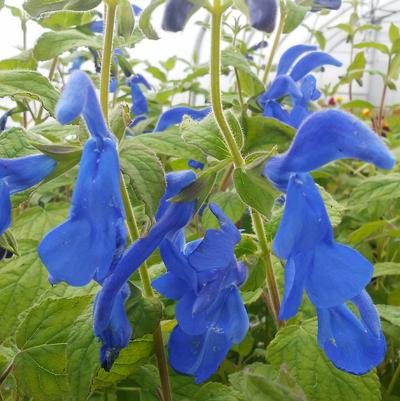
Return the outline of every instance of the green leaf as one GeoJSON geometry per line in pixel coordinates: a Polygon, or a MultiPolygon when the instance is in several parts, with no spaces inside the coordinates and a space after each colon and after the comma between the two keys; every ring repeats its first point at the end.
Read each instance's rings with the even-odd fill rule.
{"type": "Polygon", "coordinates": [[[381,174],[364,179],[361,182],[353,191],[349,199],[349,204],[354,208],[367,207],[372,202],[380,202],[394,200],[400,198],[400,188],[399,184],[400,180],[400,173],[392,173],[385,175],[381,174]]]}
{"type": "Polygon", "coordinates": [[[18,322],[18,316],[33,305],[34,301],[47,290],[51,286],[48,282],[48,273],[41,263],[37,255],[36,250],[37,243],[33,241],[19,241],[20,257],[15,257],[7,261],[2,262],[0,278],[0,313],[2,317],[2,323],[0,326],[0,341],[2,341],[14,333],[18,322]]]}
{"type": "Polygon", "coordinates": [[[273,118],[268,118],[258,115],[259,116],[246,117],[245,130],[245,144],[244,151],[246,154],[258,151],[269,151],[276,145],[280,153],[286,150],[290,144],[295,134],[295,130],[294,128],[279,121],[273,118]]]}
{"type": "Polygon", "coordinates": [[[14,375],[17,381],[19,391],[39,401],[52,401],[63,398],[68,393],[68,385],[66,371],[66,344],[71,330],[76,320],[92,300],[91,296],[66,299],[46,299],[40,304],[33,307],[19,326],[16,332],[16,343],[20,351],[15,358],[14,375]]]}
{"type": "Polygon", "coordinates": [[[275,369],[280,369],[281,365],[286,365],[289,373],[303,389],[309,401],[335,401],[339,400],[354,401],[366,400],[371,401],[381,401],[379,380],[375,371],[369,373],[362,376],[356,376],[340,371],[332,364],[318,345],[316,336],[317,324],[315,319],[305,320],[301,325],[292,325],[280,330],[267,348],[267,357],[275,369]]]}
{"type": "Polygon", "coordinates": [[[123,138],[127,127],[131,120],[129,113],[129,107],[127,103],[119,103],[112,111],[110,115],[110,126],[111,130],[116,137],[119,141],[123,138]]]}
{"type": "Polygon", "coordinates": [[[253,363],[241,371],[230,375],[229,379],[233,386],[244,394],[246,401],[308,401],[303,391],[289,375],[285,369],[281,369],[279,373],[270,365],[266,365],[261,363],[253,363]]]}
{"type": "Polygon", "coordinates": [[[145,205],[148,216],[154,216],[158,208],[159,202],[165,191],[165,182],[163,166],[153,151],[146,147],[128,140],[124,142],[120,153],[121,163],[121,170],[128,178],[127,184],[131,187],[138,199],[142,201],[145,205]]]}
{"type": "Polygon", "coordinates": [[[349,241],[354,244],[356,244],[366,239],[371,236],[375,235],[382,232],[387,226],[388,222],[384,220],[376,220],[378,221],[373,221],[362,224],[359,228],[349,234],[349,241]]]}
{"type": "Polygon", "coordinates": [[[58,31],[79,26],[88,24],[93,21],[98,14],[96,11],[80,11],[64,10],[42,13],[37,21],[43,27],[58,31]]]}
{"type": "Polygon", "coordinates": [[[0,61],[0,70],[37,70],[37,62],[33,55],[32,50],[27,50],[22,52],[19,54],[10,58],[4,59],[0,61]]]}
{"type": "Polygon", "coordinates": [[[385,54],[389,54],[390,53],[389,49],[385,44],[374,42],[362,42],[357,44],[356,45],[355,43],[354,48],[359,49],[370,48],[375,49],[385,54]]]}
{"type": "Polygon", "coordinates": [[[283,33],[287,34],[295,30],[303,21],[306,15],[309,8],[298,5],[294,2],[292,0],[288,0],[286,3],[287,10],[286,11],[286,17],[284,26],[283,33]]]}
{"type": "Polygon", "coordinates": [[[263,178],[258,174],[252,171],[244,171],[240,168],[234,169],[233,179],[236,190],[243,202],[247,205],[255,209],[268,218],[270,215],[273,204],[277,196],[277,192],[265,178],[263,178]]]}
{"type": "Polygon", "coordinates": [[[94,388],[103,388],[111,386],[115,384],[134,373],[154,352],[153,345],[153,341],[150,336],[134,340],[129,343],[128,347],[122,350],[119,356],[115,362],[109,373],[101,369],[95,378],[94,383],[94,388]]]}
{"type": "Polygon", "coordinates": [[[19,214],[13,226],[13,233],[18,240],[34,240],[39,241],[43,238],[45,234],[57,225],[63,222],[67,217],[69,205],[65,203],[50,203],[43,207],[33,207],[26,209],[23,213],[19,214]]]}
{"type": "Polygon", "coordinates": [[[126,40],[128,40],[132,34],[135,26],[135,18],[132,7],[129,0],[120,0],[117,11],[118,11],[118,25],[117,23],[118,29],[118,34],[126,40]]]}
{"type": "Polygon", "coordinates": [[[24,130],[20,128],[10,128],[2,133],[0,137],[0,158],[11,158],[29,155],[29,154],[36,153],[35,149],[28,141],[26,134],[24,130]]]}
{"type": "Polygon", "coordinates": [[[240,82],[241,82],[242,90],[250,96],[254,96],[264,91],[264,86],[257,76],[251,68],[249,63],[243,54],[236,47],[230,46],[222,51],[221,56],[221,62],[222,68],[232,67],[238,70],[240,82]]]}
{"type": "Polygon", "coordinates": [[[379,263],[374,264],[374,272],[373,277],[377,277],[393,275],[400,275],[400,263],[390,262],[383,262],[379,263]]]}
{"type": "Polygon", "coordinates": [[[396,54],[392,60],[390,66],[389,77],[394,80],[396,80],[399,78],[400,70],[400,54],[396,54]]]}
{"type": "Polygon", "coordinates": [[[159,38],[158,34],[157,33],[151,24],[151,19],[152,15],[156,8],[157,8],[165,2],[165,0],[152,0],[148,6],[144,9],[140,17],[139,21],[139,25],[142,31],[148,39],[154,40],[158,40],[159,38]]]}
{"type": "Polygon", "coordinates": [[[86,400],[91,390],[91,383],[99,368],[99,357],[100,343],[93,333],[92,310],[90,306],[86,312],[82,314],[74,324],[69,335],[68,342],[66,349],[67,357],[67,367],[68,381],[70,385],[70,394],[74,401],[86,400]]]}
{"type": "Polygon", "coordinates": [[[399,29],[395,24],[391,23],[389,29],[389,38],[392,44],[395,44],[398,39],[399,39],[400,35],[399,29]]]}
{"type": "Polygon", "coordinates": [[[318,184],[317,185],[323,200],[332,225],[334,227],[338,226],[341,222],[345,212],[346,208],[341,204],[334,199],[331,194],[318,184]]]}
{"type": "Polygon", "coordinates": [[[23,7],[27,13],[31,15],[34,18],[38,17],[42,13],[61,10],[72,10],[83,11],[90,10],[98,6],[101,2],[101,0],[84,0],[86,1],[78,0],[26,0],[23,5],[23,7]]]}
{"type": "Polygon", "coordinates": [[[341,106],[340,107],[344,109],[361,108],[367,108],[373,110],[375,106],[371,103],[367,101],[359,99],[351,101],[341,104],[341,106]]]}
{"type": "Polygon", "coordinates": [[[398,306],[378,304],[376,307],[381,317],[389,322],[394,325],[400,327],[400,307],[398,306]]]}
{"type": "Polygon", "coordinates": [[[140,143],[148,148],[153,150],[155,153],[169,156],[177,158],[190,159],[194,159],[201,162],[205,162],[205,156],[196,146],[190,145],[183,141],[178,128],[177,130],[173,128],[161,133],[152,133],[134,136],[133,138],[130,138],[126,141],[131,141],[134,143],[140,143]]]}
{"type": "Polygon", "coordinates": [[[51,115],[54,115],[54,110],[60,94],[55,90],[47,78],[37,72],[31,71],[16,70],[14,71],[0,71],[0,97],[9,97],[13,98],[22,97],[26,97],[33,100],[38,100],[51,115]]]}
{"type": "Polygon", "coordinates": [[[180,126],[181,134],[185,142],[198,148],[207,155],[211,156],[219,160],[223,160],[229,158],[230,154],[220,133],[219,127],[217,125],[214,117],[211,113],[207,117],[200,121],[195,121],[186,116],[180,126]]]}
{"type": "Polygon", "coordinates": [[[235,389],[231,387],[221,384],[223,383],[217,383],[211,382],[203,385],[194,395],[194,400],[199,401],[211,401],[209,400],[218,401],[244,401],[243,396],[235,389]]]}
{"type": "Polygon", "coordinates": [[[102,42],[100,37],[86,34],[76,30],[64,30],[66,31],[46,32],[41,35],[37,41],[33,51],[36,59],[40,61],[49,60],[71,49],[84,46],[99,49],[102,47],[102,42]]]}
{"type": "MultiPolygon", "coordinates": [[[[239,221],[246,209],[246,207],[243,203],[238,195],[234,192],[220,192],[210,197],[209,201],[217,204],[223,211],[228,218],[234,222],[239,221]]],[[[202,220],[203,229],[219,228],[218,220],[216,218],[212,213],[209,208],[206,208],[203,213],[201,218],[202,220]]]]}

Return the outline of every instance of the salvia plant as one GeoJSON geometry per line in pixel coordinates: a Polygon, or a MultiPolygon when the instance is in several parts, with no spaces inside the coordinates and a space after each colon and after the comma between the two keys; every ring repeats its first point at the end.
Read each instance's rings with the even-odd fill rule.
{"type": "Polygon", "coordinates": [[[386,43],[372,42],[367,34],[383,28],[376,22],[364,22],[360,1],[320,0],[151,0],[143,9],[128,0],[26,0],[21,8],[0,0],[0,13],[9,13],[21,27],[21,53],[0,61],[0,97],[4,98],[0,122],[0,400],[9,401],[207,401],[395,401],[400,399],[400,286],[399,217],[400,177],[396,163],[400,141],[400,108],[386,104],[388,90],[395,91],[400,71],[400,30],[391,23],[386,43]],[[171,43],[171,57],[154,66],[136,51],[135,44],[161,38],[163,31],[182,32],[201,8],[208,18],[199,22],[200,34],[194,42],[193,58],[178,58],[171,43]],[[326,27],[344,35],[351,63],[326,51],[326,33],[309,26],[307,19],[343,11],[350,7],[350,21],[326,27]],[[354,90],[368,74],[380,76],[384,85],[379,105],[356,98],[354,90]],[[387,62],[386,71],[370,70],[366,56],[371,49],[381,53],[387,62]],[[29,28],[33,22],[45,29],[32,49],[28,48],[29,28]],[[310,32],[310,43],[298,43],[297,33],[301,26],[310,32]],[[157,8],[163,13],[160,29],[152,25],[152,14],[157,8]],[[319,80],[326,70],[338,79],[323,87],[319,80]],[[200,48],[210,49],[207,63],[199,63],[200,48]],[[224,90],[220,89],[222,75],[228,76],[224,90]]]}

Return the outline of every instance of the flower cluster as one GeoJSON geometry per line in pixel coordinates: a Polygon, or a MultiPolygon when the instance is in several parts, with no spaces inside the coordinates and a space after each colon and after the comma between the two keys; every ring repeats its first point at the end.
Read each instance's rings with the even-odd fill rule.
{"type": "Polygon", "coordinates": [[[316,88],[316,80],[313,75],[309,75],[311,71],[326,65],[341,66],[341,62],[324,52],[317,51],[316,46],[304,45],[297,45],[288,49],[282,56],[277,68],[277,74],[269,89],[258,98],[258,102],[263,109],[263,115],[266,117],[274,117],[285,123],[294,127],[298,128],[301,123],[310,113],[308,108],[309,102],[318,100],[321,95],[320,91],[316,88]],[[290,97],[292,107],[290,111],[278,101],[287,96],[290,97]]]}
{"type": "MultiPolygon", "coordinates": [[[[370,262],[354,249],[336,242],[326,209],[319,191],[310,173],[328,163],[341,158],[351,158],[371,163],[380,168],[390,169],[395,165],[395,160],[378,136],[367,126],[349,114],[338,110],[331,109],[311,114],[302,122],[288,151],[269,160],[264,167],[264,174],[276,188],[286,193],[285,209],[273,243],[273,251],[279,258],[286,260],[284,293],[279,318],[285,320],[295,315],[301,303],[304,289],[317,311],[318,321],[318,343],[337,368],[355,374],[362,374],[370,370],[382,361],[386,348],[385,339],[380,328],[379,317],[372,302],[364,288],[372,278],[373,268],[370,262]],[[359,311],[359,317],[346,304],[351,303],[359,311]]],[[[278,80],[282,70],[282,65],[286,63],[285,58],[278,68],[278,80]]],[[[311,65],[320,65],[320,61],[311,65]]]]}
{"type": "Polygon", "coordinates": [[[169,360],[174,369],[182,373],[195,376],[197,384],[210,377],[222,362],[233,343],[240,343],[248,331],[249,321],[238,289],[247,277],[247,267],[242,263],[238,263],[234,254],[234,248],[241,238],[239,231],[216,204],[210,204],[210,210],[218,219],[221,228],[208,230],[203,239],[193,241],[185,244],[178,240],[174,242],[169,239],[164,240],[160,247],[161,256],[169,272],[153,281],[152,285],[159,292],[168,298],[178,301],[176,308],[176,317],[178,324],[172,332],[169,342],[169,360]]]}

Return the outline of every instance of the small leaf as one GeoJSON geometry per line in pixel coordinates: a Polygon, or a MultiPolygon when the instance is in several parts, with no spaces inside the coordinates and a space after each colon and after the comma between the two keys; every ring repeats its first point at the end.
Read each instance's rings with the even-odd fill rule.
{"type": "Polygon", "coordinates": [[[46,32],[39,37],[33,50],[35,58],[40,61],[49,60],[71,49],[84,46],[96,49],[100,49],[102,46],[102,42],[100,37],[86,34],[76,30],[64,30],[66,31],[46,32]]]}
{"type": "Polygon", "coordinates": [[[378,277],[394,275],[400,275],[400,263],[390,262],[383,262],[379,263],[374,264],[374,272],[373,277],[378,277]]]}
{"type": "Polygon", "coordinates": [[[390,52],[388,47],[384,44],[376,42],[362,42],[357,44],[356,45],[355,43],[354,48],[360,49],[369,48],[375,49],[385,54],[389,54],[390,52]]]}
{"type": "Polygon", "coordinates": [[[287,8],[286,13],[285,25],[284,26],[283,33],[287,34],[295,30],[303,21],[306,15],[309,8],[298,5],[291,0],[289,0],[285,3],[287,8]]]}

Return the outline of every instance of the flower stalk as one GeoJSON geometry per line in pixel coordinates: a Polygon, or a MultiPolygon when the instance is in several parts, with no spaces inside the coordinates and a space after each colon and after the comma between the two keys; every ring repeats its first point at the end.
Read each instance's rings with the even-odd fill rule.
{"type": "MultiPolygon", "coordinates": [[[[109,87],[111,63],[113,43],[114,28],[116,15],[117,3],[109,0],[106,4],[106,19],[102,63],[100,86],[100,101],[105,120],[108,124],[108,107],[109,87]]],[[[170,385],[167,361],[163,340],[161,327],[159,324],[153,335],[154,344],[158,365],[162,389],[163,401],[172,401],[171,389],[170,385]]],[[[126,214],[126,221],[130,243],[140,238],[140,233],[129,197],[125,181],[122,172],[120,179],[121,194],[126,214]]],[[[145,297],[154,297],[155,295],[151,286],[151,280],[145,263],[139,269],[145,297]]]]}

